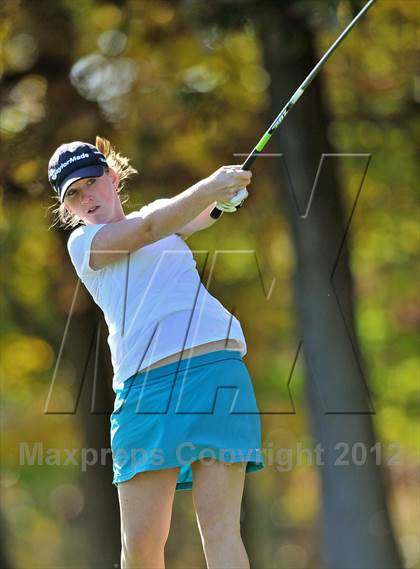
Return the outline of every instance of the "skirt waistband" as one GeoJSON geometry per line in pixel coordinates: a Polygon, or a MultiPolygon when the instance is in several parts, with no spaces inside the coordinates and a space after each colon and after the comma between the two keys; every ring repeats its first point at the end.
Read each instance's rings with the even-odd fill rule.
{"type": "Polygon", "coordinates": [[[178,372],[183,371],[188,368],[196,367],[224,360],[242,360],[241,352],[238,350],[231,350],[223,349],[186,358],[146,371],[141,371],[137,373],[125,380],[120,389],[124,389],[130,381],[132,381],[135,377],[142,378],[147,376],[149,380],[158,378],[178,372]]]}

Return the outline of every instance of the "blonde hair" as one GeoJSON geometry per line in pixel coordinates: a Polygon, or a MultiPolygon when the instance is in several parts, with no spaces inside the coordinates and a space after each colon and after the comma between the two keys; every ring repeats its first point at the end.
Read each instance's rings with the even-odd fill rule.
{"type": "MultiPolygon", "coordinates": [[[[128,194],[122,192],[126,180],[138,172],[135,168],[130,165],[129,159],[118,152],[115,149],[107,139],[100,136],[96,136],[95,145],[101,153],[103,153],[107,161],[108,166],[118,174],[119,178],[119,185],[117,191],[120,196],[121,205],[125,203],[129,200],[128,194]]],[[[52,208],[53,222],[50,228],[56,225],[63,228],[72,228],[84,222],[80,217],[70,212],[64,203],[60,201],[59,196],[54,196],[55,203],[48,209],[52,208]]]]}

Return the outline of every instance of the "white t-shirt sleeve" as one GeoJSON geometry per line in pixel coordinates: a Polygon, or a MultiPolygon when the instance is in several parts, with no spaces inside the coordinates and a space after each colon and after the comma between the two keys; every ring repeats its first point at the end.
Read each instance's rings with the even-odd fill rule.
{"type": "Polygon", "coordinates": [[[67,245],[71,260],[75,268],[77,273],[80,278],[97,274],[106,267],[96,270],[92,268],[89,263],[91,250],[92,241],[95,235],[105,224],[95,224],[89,225],[81,226],[72,232],[68,240],[67,245]]]}

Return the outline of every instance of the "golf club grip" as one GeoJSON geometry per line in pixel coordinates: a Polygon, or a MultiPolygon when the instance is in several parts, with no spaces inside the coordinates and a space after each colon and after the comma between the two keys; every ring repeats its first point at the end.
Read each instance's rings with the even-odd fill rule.
{"type": "Polygon", "coordinates": [[[259,153],[259,152],[254,149],[249,155],[246,159],[242,166],[242,169],[248,171],[250,170],[252,165],[256,159],[259,153]]]}
{"type": "Polygon", "coordinates": [[[221,215],[223,213],[222,210],[221,210],[216,207],[214,207],[212,211],[210,213],[210,217],[214,219],[218,219],[221,215]]]}
{"type": "MultiPolygon", "coordinates": [[[[250,170],[251,166],[257,157],[259,152],[254,150],[247,158],[243,164],[241,169],[248,171],[250,170]]],[[[218,209],[216,205],[211,212],[210,217],[214,219],[218,219],[224,211],[218,209]]]]}

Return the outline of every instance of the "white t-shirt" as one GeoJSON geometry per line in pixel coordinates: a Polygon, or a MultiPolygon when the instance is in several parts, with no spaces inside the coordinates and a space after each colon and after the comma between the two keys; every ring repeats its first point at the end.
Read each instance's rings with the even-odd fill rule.
{"type": "MultiPolygon", "coordinates": [[[[67,246],[73,264],[79,277],[103,312],[109,331],[108,341],[114,373],[113,390],[119,388],[125,380],[158,360],[191,347],[217,340],[237,339],[240,343],[242,357],[247,353],[246,341],[239,321],[215,297],[211,295],[201,282],[191,250],[180,236],[173,234],[149,245],[141,247],[123,259],[94,271],[89,264],[91,243],[95,234],[104,224],[79,226],[71,233],[67,246]]],[[[143,217],[150,210],[151,204],[138,211],[127,214],[126,218],[143,217]]]]}

